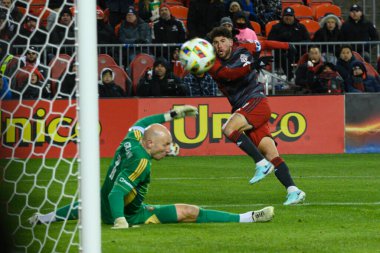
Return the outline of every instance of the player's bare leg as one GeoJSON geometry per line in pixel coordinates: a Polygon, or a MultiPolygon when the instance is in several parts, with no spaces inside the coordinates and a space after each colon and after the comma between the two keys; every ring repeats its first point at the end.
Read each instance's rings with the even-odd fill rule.
{"type": "Polygon", "coordinates": [[[274,216],[274,207],[270,206],[264,208],[260,210],[252,211],[247,212],[242,214],[238,214],[221,211],[204,209],[194,205],[182,204],[175,204],[176,209],[177,213],[178,222],[195,222],[199,223],[220,222],[238,222],[242,223],[255,222],[266,222],[272,220],[274,216]]]}
{"type": "Polygon", "coordinates": [[[277,178],[285,187],[288,193],[287,198],[283,205],[292,205],[301,203],[305,200],[306,194],[296,186],[290,174],[289,169],[284,160],[280,157],[274,141],[271,137],[264,137],[261,141],[259,145],[259,149],[264,156],[275,166],[275,174],[277,178]]]}
{"type": "Polygon", "coordinates": [[[244,130],[245,131],[252,129],[252,125],[250,125],[244,116],[238,113],[234,113],[223,126],[223,132],[227,137],[229,139],[237,144],[241,150],[242,150],[254,160],[256,164],[256,169],[254,177],[250,181],[251,184],[255,183],[263,179],[264,177],[272,172],[275,167],[267,160],[264,157],[248,136],[244,134],[244,130]]]}

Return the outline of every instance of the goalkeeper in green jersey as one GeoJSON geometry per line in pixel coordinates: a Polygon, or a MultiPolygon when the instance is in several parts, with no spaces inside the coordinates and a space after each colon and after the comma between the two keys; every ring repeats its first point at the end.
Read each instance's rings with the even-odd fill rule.
{"type": "MultiPolygon", "coordinates": [[[[257,211],[251,211],[242,214],[238,214],[204,209],[197,206],[185,204],[159,205],[150,205],[143,203],[150,181],[151,163],[152,159],[161,160],[171,152],[172,142],[172,137],[168,129],[160,123],[187,116],[197,116],[197,110],[194,106],[184,105],[163,114],[153,115],[139,120],[132,126],[116,151],[115,155],[109,168],[101,190],[101,214],[103,222],[107,224],[113,224],[113,229],[123,229],[135,224],[191,222],[265,222],[271,220],[274,215],[274,208],[270,206],[257,211]]],[[[36,213],[28,220],[32,224],[48,223],[78,218],[78,203],[60,208],[56,211],[45,215],[36,213]]]]}

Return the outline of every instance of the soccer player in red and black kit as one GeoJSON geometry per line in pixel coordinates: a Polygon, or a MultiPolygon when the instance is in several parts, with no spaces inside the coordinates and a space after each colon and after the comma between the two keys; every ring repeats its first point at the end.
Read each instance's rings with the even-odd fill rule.
{"type": "Polygon", "coordinates": [[[218,84],[219,88],[228,99],[232,107],[232,114],[223,127],[223,132],[227,138],[234,142],[247,154],[252,157],[256,164],[256,169],[254,177],[250,181],[251,184],[257,183],[274,170],[277,178],[284,185],[288,192],[287,199],[283,205],[289,205],[301,203],[305,198],[306,194],[295,185],[285,161],[280,157],[274,141],[269,130],[269,120],[271,115],[271,111],[265,94],[263,85],[257,82],[258,71],[267,65],[272,61],[272,57],[262,57],[255,60],[253,56],[246,48],[233,46],[233,36],[229,30],[223,27],[216,27],[209,34],[217,56],[216,62],[209,72],[214,79],[218,84]]]}

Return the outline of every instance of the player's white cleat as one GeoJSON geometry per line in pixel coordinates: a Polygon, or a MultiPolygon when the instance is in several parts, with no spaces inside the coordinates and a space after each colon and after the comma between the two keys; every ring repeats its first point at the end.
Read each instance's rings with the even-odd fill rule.
{"type": "Polygon", "coordinates": [[[256,166],[256,171],[254,177],[248,182],[251,184],[257,183],[258,182],[263,179],[268,175],[274,170],[274,166],[272,163],[268,162],[265,166],[256,166]]]}
{"type": "Polygon", "coordinates": [[[256,222],[266,222],[272,220],[274,216],[274,208],[273,206],[269,206],[260,210],[254,211],[252,213],[252,217],[255,223],[256,222]]]}
{"type": "Polygon", "coordinates": [[[34,213],[29,219],[28,217],[28,222],[33,226],[37,225],[38,224],[42,224],[42,221],[40,219],[41,214],[39,213],[34,213]]]}
{"type": "Polygon", "coordinates": [[[293,192],[292,192],[287,195],[287,200],[282,204],[285,205],[293,205],[301,203],[305,200],[306,196],[305,192],[301,191],[302,190],[298,190],[293,192]]]}

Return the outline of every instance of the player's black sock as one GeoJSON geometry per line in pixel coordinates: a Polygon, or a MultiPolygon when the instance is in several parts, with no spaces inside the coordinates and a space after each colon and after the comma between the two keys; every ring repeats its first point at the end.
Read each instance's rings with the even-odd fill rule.
{"type": "Polygon", "coordinates": [[[249,138],[248,136],[235,130],[228,137],[231,141],[235,142],[239,147],[241,149],[247,154],[251,157],[252,157],[255,162],[256,163],[265,158],[263,156],[257,148],[249,138]]]}
{"type": "Polygon", "coordinates": [[[284,160],[280,157],[275,157],[277,158],[272,159],[271,163],[275,166],[275,174],[278,180],[284,185],[286,189],[290,186],[295,186],[295,184],[290,174],[289,169],[284,160]]]}

